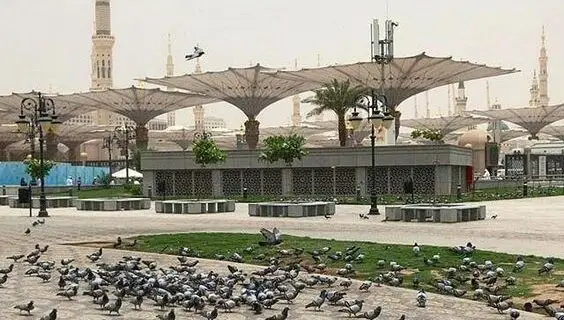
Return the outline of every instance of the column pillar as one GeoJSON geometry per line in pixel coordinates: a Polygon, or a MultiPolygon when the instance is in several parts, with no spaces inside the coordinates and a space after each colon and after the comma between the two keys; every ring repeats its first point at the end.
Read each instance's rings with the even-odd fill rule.
{"type": "Polygon", "coordinates": [[[249,118],[245,123],[245,138],[248,146],[250,150],[253,150],[257,148],[259,137],[259,128],[260,122],[258,121],[253,117],[249,117],[249,118]]]}
{"type": "Polygon", "coordinates": [[[145,125],[146,124],[138,124],[135,129],[136,133],[136,146],[137,150],[147,150],[148,142],[148,130],[145,125]]]}
{"type": "Polygon", "coordinates": [[[211,174],[212,176],[212,196],[217,197],[223,197],[224,195],[223,191],[222,176],[222,170],[219,170],[215,169],[217,170],[212,170],[211,174]]]}
{"type": "Polygon", "coordinates": [[[435,195],[450,195],[452,190],[451,186],[452,178],[452,167],[444,165],[436,165],[435,168],[435,195]]]}
{"type": "Polygon", "coordinates": [[[281,172],[282,182],[281,180],[282,186],[282,195],[284,196],[288,196],[292,195],[293,191],[293,172],[291,168],[283,168],[282,170],[281,168],[281,172]]]}
{"type": "Polygon", "coordinates": [[[360,194],[362,195],[366,195],[367,193],[367,176],[368,172],[366,167],[356,167],[355,170],[355,188],[360,188],[360,194]]]}

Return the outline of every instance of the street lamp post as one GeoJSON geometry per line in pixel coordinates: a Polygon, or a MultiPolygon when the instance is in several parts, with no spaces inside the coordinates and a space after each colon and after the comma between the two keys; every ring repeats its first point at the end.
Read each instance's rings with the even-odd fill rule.
{"type": "Polygon", "coordinates": [[[45,97],[38,91],[37,98],[24,98],[21,102],[19,119],[15,122],[18,126],[18,131],[28,133],[32,143],[37,132],[39,136],[40,178],[40,208],[38,214],[39,217],[49,217],[46,207],[44,166],[44,133],[51,131],[56,132],[60,123],[55,108],[55,104],[51,98],[45,97]]]}
{"type": "Polygon", "coordinates": [[[109,170],[110,177],[112,174],[112,148],[113,144],[117,141],[117,137],[113,134],[111,134],[107,137],[103,137],[103,143],[102,148],[104,149],[108,149],[108,154],[109,170]]]}
{"type": "Polygon", "coordinates": [[[352,126],[353,130],[358,130],[363,119],[359,114],[357,107],[367,110],[368,114],[367,120],[371,123],[371,179],[372,179],[370,195],[371,206],[368,215],[380,215],[377,205],[376,176],[375,159],[375,149],[376,133],[381,129],[389,129],[393,123],[394,117],[390,115],[387,99],[385,95],[385,65],[389,64],[393,59],[393,37],[394,27],[399,25],[391,20],[386,20],[385,25],[386,32],[384,40],[379,38],[379,27],[378,20],[374,20],[371,29],[371,60],[381,66],[380,71],[380,94],[376,94],[375,90],[371,89],[370,97],[364,96],[360,99],[354,107],[354,111],[348,119],[352,126]]]}
{"type": "Polygon", "coordinates": [[[115,133],[114,139],[116,140],[122,149],[125,153],[126,175],[126,183],[129,183],[129,140],[134,139],[135,137],[135,128],[130,125],[125,125],[121,126],[117,126],[114,131],[115,133]]]}

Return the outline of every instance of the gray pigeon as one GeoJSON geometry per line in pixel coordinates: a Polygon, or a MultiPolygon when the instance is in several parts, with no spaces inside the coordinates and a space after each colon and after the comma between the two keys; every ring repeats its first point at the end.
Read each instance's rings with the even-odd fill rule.
{"type": "Polygon", "coordinates": [[[56,320],[57,318],[57,310],[58,309],[54,308],[47,314],[41,317],[40,320],[56,320]]]}
{"type": "Polygon", "coordinates": [[[14,306],[14,309],[19,309],[19,312],[26,311],[28,314],[29,316],[30,312],[34,309],[34,301],[29,301],[29,302],[25,304],[21,304],[14,306]]]}
{"type": "Polygon", "coordinates": [[[375,319],[380,315],[382,308],[383,307],[379,306],[374,309],[370,311],[364,312],[362,315],[363,318],[371,320],[375,319]]]}
{"type": "Polygon", "coordinates": [[[157,315],[156,317],[161,320],[175,320],[176,318],[176,317],[174,309],[169,310],[171,311],[166,312],[163,314],[157,315]]]}
{"type": "Polygon", "coordinates": [[[118,297],[114,302],[109,303],[104,306],[104,310],[110,311],[109,312],[109,314],[112,314],[113,311],[119,315],[120,314],[119,311],[122,305],[122,299],[118,297]]]}
{"type": "Polygon", "coordinates": [[[276,314],[272,316],[265,319],[266,320],[286,320],[288,316],[289,308],[290,307],[285,307],[281,312],[280,314],[276,314]]]}
{"type": "Polygon", "coordinates": [[[304,307],[307,308],[313,307],[316,309],[314,310],[320,311],[320,307],[322,306],[325,301],[327,293],[326,290],[322,290],[320,293],[320,295],[313,300],[308,304],[304,307]]]}
{"type": "Polygon", "coordinates": [[[416,298],[417,306],[422,308],[426,307],[427,299],[427,295],[424,289],[422,289],[417,293],[416,298]]]}

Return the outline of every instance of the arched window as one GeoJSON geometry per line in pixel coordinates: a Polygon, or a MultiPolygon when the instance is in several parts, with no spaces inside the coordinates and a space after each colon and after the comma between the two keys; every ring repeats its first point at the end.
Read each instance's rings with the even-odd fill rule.
{"type": "Polygon", "coordinates": [[[102,78],[105,78],[106,71],[105,68],[105,60],[102,60],[102,78]]]}
{"type": "Polygon", "coordinates": [[[97,74],[97,78],[100,78],[100,70],[99,61],[96,61],[97,74]]]}
{"type": "Polygon", "coordinates": [[[111,63],[109,59],[108,62],[108,73],[107,71],[108,78],[109,78],[113,77],[111,75],[111,63]]]}

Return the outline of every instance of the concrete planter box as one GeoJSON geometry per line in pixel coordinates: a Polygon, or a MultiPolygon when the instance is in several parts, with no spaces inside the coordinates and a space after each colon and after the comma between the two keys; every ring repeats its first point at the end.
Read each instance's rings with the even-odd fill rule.
{"type": "Polygon", "coordinates": [[[14,197],[11,195],[1,195],[0,198],[0,205],[4,206],[8,206],[9,205],[8,201],[10,197],[14,197]]]}
{"type": "Polygon", "coordinates": [[[470,221],[484,220],[486,216],[486,205],[462,204],[412,204],[400,206],[390,206],[386,207],[386,221],[424,222],[447,223],[467,222],[470,221]]]}
{"type": "MultiPolygon", "coordinates": [[[[46,197],[46,208],[63,208],[74,207],[74,201],[78,198],[74,197],[46,197]]],[[[29,203],[19,203],[18,197],[10,196],[7,201],[10,208],[29,208],[29,203]]],[[[40,204],[39,197],[33,197],[31,200],[32,204],[32,208],[39,208],[40,204]]]]}
{"type": "Polygon", "coordinates": [[[265,202],[263,203],[250,203],[248,206],[248,212],[249,216],[266,217],[290,217],[294,218],[301,217],[309,217],[329,215],[335,215],[335,202],[305,202],[301,203],[271,202],[265,202]]]}
{"type": "Polygon", "coordinates": [[[226,212],[235,212],[235,200],[229,200],[220,199],[216,200],[188,200],[177,200],[155,201],[155,211],[158,213],[187,214],[219,213],[226,212]]]}
{"type": "Polygon", "coordinates": [[[139,210],[143,210],[150,209],[151,205],[151,200],[148,198],[101,198],[97,199],[79,199],[75,200],[77,210],[96,211],[120,211],[139,210]]]}

